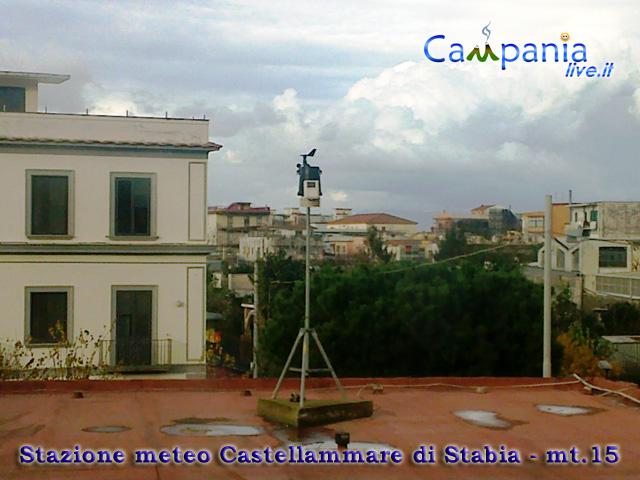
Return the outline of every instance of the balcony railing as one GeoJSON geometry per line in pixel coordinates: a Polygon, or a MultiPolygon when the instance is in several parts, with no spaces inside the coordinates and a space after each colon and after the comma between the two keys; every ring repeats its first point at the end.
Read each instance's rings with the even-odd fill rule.
{"type": "Polygon", "coordinates": [[[623,276],[619,277],[611,276],[596,276],[596,293],[603,295],[612,295],[634,299],[640,299],[640,278],[634,277],[627,277],[623,276]]]}
{"type": "Polygon", "coordinates": [[[168,371],[172,364],[172,339],[122,339],[120,340],[101,340],[99,344],[99,359],[101,365],[112,368],[119,371],[168,371]]]}

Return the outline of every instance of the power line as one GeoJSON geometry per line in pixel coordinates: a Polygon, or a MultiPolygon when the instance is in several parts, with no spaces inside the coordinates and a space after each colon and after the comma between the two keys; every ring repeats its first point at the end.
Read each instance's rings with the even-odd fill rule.
{"type": "Polygon", "coordinates": [[[428,262],[420,264],[386,271],[380,274],[386,274],[395,273],[418,268],[432,266],[454,261],[460,259],[471,257],[480,254],[495,251],[512,245],[508,244],[503,244],[492,248],[484,249],[469,253],[452,257],[442,260],[434,262],[428,262]]]}

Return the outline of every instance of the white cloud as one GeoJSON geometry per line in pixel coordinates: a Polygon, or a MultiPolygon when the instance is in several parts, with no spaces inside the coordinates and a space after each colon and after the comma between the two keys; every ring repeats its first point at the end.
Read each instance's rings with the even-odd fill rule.
{"type": "Polygon", "coordinates": [[[358,210],[386,210],[424,220],[428,211],[464,209],[479,203],[513,204],[517,208],[537,208],[544,193],[573,189],[577,199],[637,197],[637,186],[627,172],[634,168],[640,144],[637,134],[640,123],[640,36],[637,30],[640,2],[619,2],[609,7],[595,1],[543,1],[529,4],[497,1],[463,1],[455,6],[429,0],[328,2],[232,0],[228,2],[161,3],[162,9],[135,2],[105,6],[104,2],[45,4],[23,0],[5,4],[0,22],[0,60],[6,69],[47,70],[74,75],[65,85],[42,87],[41,105],[81,112],[123,114],[127,110],[139,114],[199,116],[206,112],[212,120],[211,137],[225,146],[212,156],[210,201],[215,205],[243,199],[278,207],[295,204],[295,164],[300,153],[317,146],[318,154],[313,160],[323,168],[324,208],[347,204],[358,210]],[[588,44],[589,63],[616,62],[611,79],[565,79],[565,63],[512,64],[503,72],[496,63],[435,64],[426,61],[421,49],[428,35],[442,33],[470,48],[484,39],[479,31],[491,19],[491,44],[556,41],[560,31],[588,44]]]}
{"type": "Polygon", "coordinates": [[[330,191],[329,194],[332,200],[337,203],[343,203],[348,201],[349,197],[349,196],[346,192],[342,191],[330,191]]]}

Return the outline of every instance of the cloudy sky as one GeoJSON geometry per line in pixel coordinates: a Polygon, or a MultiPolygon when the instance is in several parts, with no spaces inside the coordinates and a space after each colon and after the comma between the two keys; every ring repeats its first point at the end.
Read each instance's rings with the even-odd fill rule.
{"type": "Polygon", "coordinates": [[[442,209],[459,213],[484,202],[511,205],[517,210],[541,209],[545,192],[565,201],[571,188],[577,201],[640,199],[638,156],[640,144],[640,1],[550,1],[546,2],[478,1],[445,2],[402,0],[349,1],[259,0],[179,2],[161,1],[0,1],[0,70],[46,71],[73,75],[65,85],[42,87],[40,108],[52,111],[124,114],[126,110],[140,115],[205,116],[211,119],[211,138],[225,147],[211,158],[209,204],[219,205],[241,200],[280,208],[296,205],[295,156],[316,146],[323,173],[323,210],[346,205],[358,212],[388,211],[429,224],[432,216],[442,209]],[[611,78],[565,78],[566,63],[513,63],[503,72],[498,62],[432,63],[422,53],[425,40],[435,34],[447,35],[437,53],[447,53],[449,43],[460,42],[467,52],[486,41],[480,30],[491,21],[490,44],[499,55],[502,43],[560,43],[560,32],[569,32],[572,42],[586,43],[589,66],[615,62],[611,78]]]}

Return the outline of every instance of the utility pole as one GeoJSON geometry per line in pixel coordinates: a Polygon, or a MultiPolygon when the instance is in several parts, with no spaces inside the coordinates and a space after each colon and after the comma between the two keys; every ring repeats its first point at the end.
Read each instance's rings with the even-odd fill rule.
{"type": "Polygon", "coordinates": [[[544,231],[544,297],[543,308],[544,312],[543,317],[543,378],[551,378],[551,279],[552,257],[552,195],[545,195],[545,202],[544,231]]]}
{"type": "Polygon", "coordinates": [[[254,264],[254,296],[253,327],[253,333],[252,337],[253,343],[253,378],[258,378],[258,350],[259,332],[258,334],[259,326],[259,268],[258,259],[254,264]]]}

